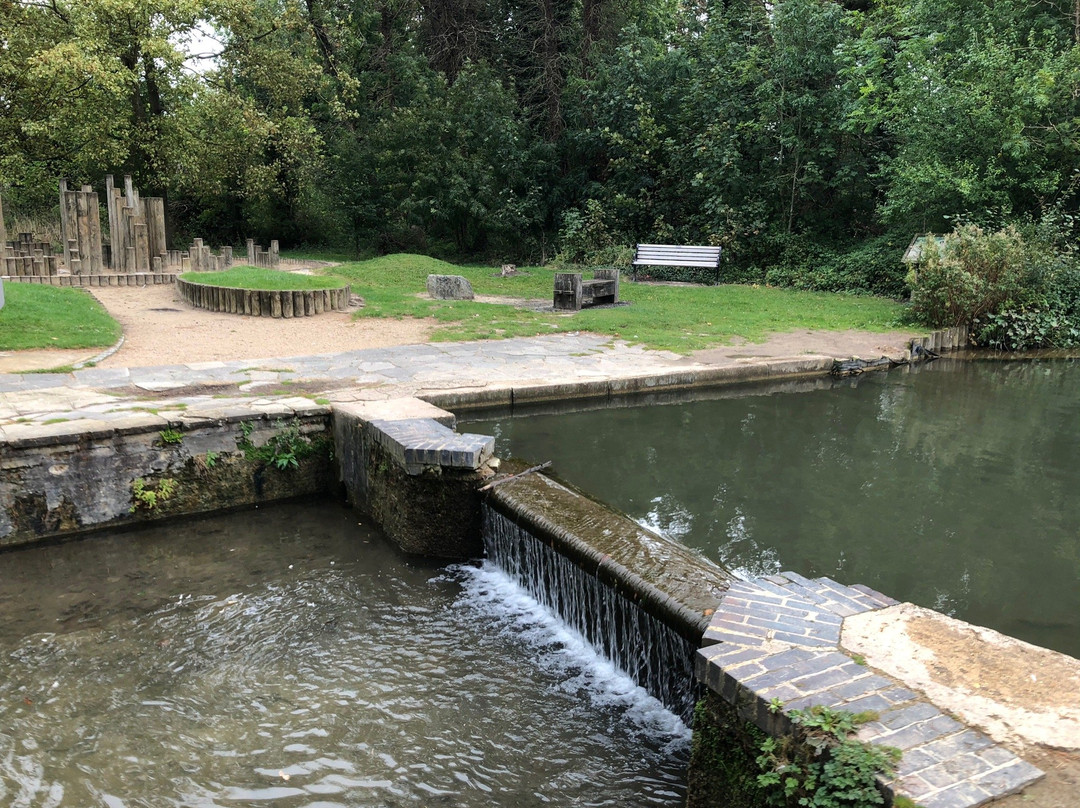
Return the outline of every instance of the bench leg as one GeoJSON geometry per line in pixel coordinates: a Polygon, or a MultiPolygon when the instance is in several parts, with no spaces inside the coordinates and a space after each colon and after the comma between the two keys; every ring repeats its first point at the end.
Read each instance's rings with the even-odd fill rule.
{"type": "Polygon", "coordinates": [[[556,310],[575,311],[580,310],[582,305],[582,276],[578,273],[555,273],[553,306],[556,310]]]}

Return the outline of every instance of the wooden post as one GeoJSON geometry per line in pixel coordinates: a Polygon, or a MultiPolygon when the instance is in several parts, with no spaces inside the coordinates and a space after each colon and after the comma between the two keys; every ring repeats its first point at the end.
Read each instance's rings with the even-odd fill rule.
{"type": "Polygon", "coordinates": [[[3,211],[2,196],[0,196],[0,263],[6,255],[7,245],[7,233],[4,218],[3,211]]]}
{"type": "Polygon", "coordinates": [[[279,265],[279,242],[276,240],[272,240],[270,244],[268,263],[269,268],[277,268],[279,265]]]}
{"type": "Polygon", "coordinates": [[[67,183],[66,179],[60,178],[59,183],[60,217],[61,231],[61,241],[64,246],[64,263],[70,270],[71,262],[71,258],[69,246],[71,236],[68,230],[67,213],[67,183]]]}
{"type": "Polygon", "coordinates": [[[103,268],[102,241],[99,195],[86,185],[82,194],[85,198],[85,202],[87,221],[86,231],[88,236],[88,241],[85,247],[86,254],[89,261],[89,270],[91,274],[100,274],[103,268]]]}
{"type": "Polygon", "coordinates": [[[256,266],[256,260],[254,240],[250,238],[246,240],[247,254],[247,263],[251,266],[256,266]]]}
{"type": "Polygon", "coordinates": [[[117,239],[117,216],[115,208],[114,182],[113,175],[109,174],[105,176],[105,197],[109,230],[110,259],[108,264],[110,269],[115,270],[115,257],[118,253],[119,245],[117,239]]]}
{"type": "Polygon", "coordinates": [[[134,227],[135,233],[135,272],[145,272],[149,271],[149,255],[147,229],[146,220],[135,223],[134,227]]]}
{"type": "Polygon", "coordinates": [[[151,257],[164,255],[167,249],[166,244],[165,217],[164,199],[160,197],[147,197],[145,201],[149,246],[149,253],[151,257]]]}

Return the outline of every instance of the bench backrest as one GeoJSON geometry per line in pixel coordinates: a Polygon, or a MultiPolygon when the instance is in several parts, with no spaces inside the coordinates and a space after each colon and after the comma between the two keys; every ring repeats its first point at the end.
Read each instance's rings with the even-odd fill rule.
{"type": "Polygon", "coordinates": [[[716,246],[637,244],[632,264],[636,266],[665,266],[719,268],[721,248],[716,246]]]}

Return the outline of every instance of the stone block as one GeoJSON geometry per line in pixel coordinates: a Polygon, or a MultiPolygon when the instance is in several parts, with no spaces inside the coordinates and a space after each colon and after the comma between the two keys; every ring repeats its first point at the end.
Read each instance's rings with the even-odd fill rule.
{"type": "Polygon", "coordinates": [[[474,292],[468,280],[462,276],[454,275],[440,275],[432,274],[427,276],[427,292],[433,299],[452,300],[474,300],[474,292]]]}

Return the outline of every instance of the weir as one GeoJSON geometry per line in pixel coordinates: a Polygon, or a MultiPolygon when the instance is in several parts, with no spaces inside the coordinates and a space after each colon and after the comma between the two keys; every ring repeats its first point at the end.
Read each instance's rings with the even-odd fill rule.
{"type": "Polygon", "coordinates": [[[734,580],[730,573],[665,537],[650,532],[627,517],[546,476],[534,473],[494,487],[482,507],[484,547],[489,558],[536,598],[587,639],[602,654],[667,707],[688,722],[699,691],[693,676],[694,657],[713,610],[734,580]]]}
{"type": "Polygon", "coordinates": [[[599,653],[628,675],[640,686],[688,723],[698,696],[693,676],[693,659],[698,647],[667,625],[583,570],[569,559],[487,505],[483,509],[483,540],[487,557],[533,597],[584,637],[599,653]]]}

